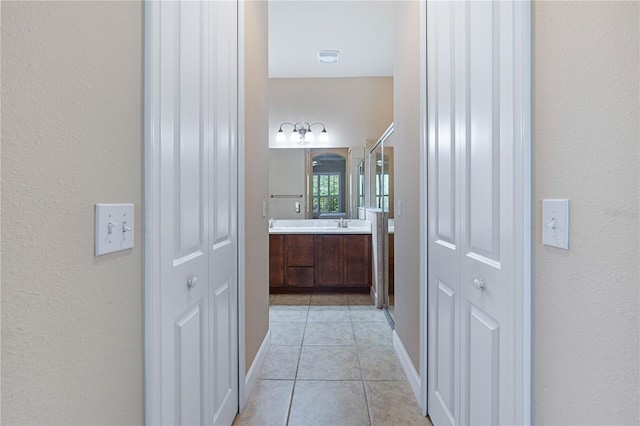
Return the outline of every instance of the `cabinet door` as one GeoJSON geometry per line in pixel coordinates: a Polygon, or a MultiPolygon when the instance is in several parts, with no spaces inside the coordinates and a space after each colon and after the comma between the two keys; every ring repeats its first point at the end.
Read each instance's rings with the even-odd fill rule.
{"type": "Polygon", "coordinates": [[[344,251],[344,236],[338,235],[317,235],[314,237],[315,259],[315,266],[316,284],[320,286],[339,286],[345,284],[344,263],[345,258],[344,251]]]}
{"type": "Polygon", "coordinates": [[[368,235],[347,235],[343,237],[344,239],[344,249],[345,253],[344,258],[344,284],[350,286],[362,286],[371,285],[371,270],[370,243],[371,237],[368,235]]]}
{"type": "Polygon", "coordinates": [[[285,285],[285,273],[284,275],[285,267],[285,256],[284,235],[269,235],[269,287],[279,287],[285,285]]]}

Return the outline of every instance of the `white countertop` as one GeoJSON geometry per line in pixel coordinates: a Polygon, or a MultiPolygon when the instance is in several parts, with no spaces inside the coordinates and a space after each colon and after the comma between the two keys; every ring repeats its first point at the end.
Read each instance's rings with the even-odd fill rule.
{"type": "Polygon", "coordinates": [[[334,219],[272,219],[270,222],[269,234],[371,234],[371,224],[368,220],[351,219],[345,220],[346,227],[339,227],[339,221],[334,219]]]}

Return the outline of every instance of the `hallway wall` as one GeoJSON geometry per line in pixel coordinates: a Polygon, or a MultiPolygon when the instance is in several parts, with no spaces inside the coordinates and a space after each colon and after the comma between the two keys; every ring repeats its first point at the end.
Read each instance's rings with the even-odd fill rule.
{"type": "Polygon", "coordinates": [[[262,201],[268,202],[268,157],[268,94],[267,75],[268,71],[267,30],[267,1],[246,1],[244,5],[245,15],[245,205],[245,325],[245,369],[248,371],[268,330],[269,319],[268,312],[269,289],[268,282],[269,269],[268,260],[269,249],[268,242],[268,215],[262,218],[262,201]]]}
{"type": "Polygon", "coordinates": [[[534,421],[538,424],[639,424],[639,248],[639,149],[640,145],[639,100],[639,2],[555,2],[534,2],[534,171],[535,204],[534,325],[534,421]],[[570,249],[566,251],[541,245],[541,202],[542,198],[570,198],[570,249]]]}
{"type": "Polygon", "coordinates": [[[394,177],[395,235],[394,239],[395,261],[395,307],[394,311],[396,330],[418,374],[420,369],[420,314],[420,293],[419,270],[420,259],[419,238],[419,221],[420,199],[419,186],[420,154],[420,104],[419,75],[420,71],[419,36],[419,2],[403,1],[394,3],[394,21],[402,25],[396,24],[394,34],[394,105],[395,129],[393,137],[394,151],[394,177]],[[398,215],[397,200],[402,200],[402,215],[398,215]]]}
{"type": "Polygon", "coordinates": [[[143,69],[143,7],[141,2],[1,2],[2,12],[2,363],[2,424],[139,424],[144,421],[143,370],[142,237],[143,69]],[[135,249],[94,258],[94,204],[100,202],[126,202],[135,204],[135,249]]]}

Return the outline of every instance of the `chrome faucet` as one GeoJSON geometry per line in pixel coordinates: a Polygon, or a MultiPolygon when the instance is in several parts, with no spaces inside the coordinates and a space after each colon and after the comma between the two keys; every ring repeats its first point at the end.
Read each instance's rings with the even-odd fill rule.
{"type": "Polygon", "coordinates": [[[338,226],[340,228],[347,228],[347,222],[341,217],[339,221],[338,226]]]}

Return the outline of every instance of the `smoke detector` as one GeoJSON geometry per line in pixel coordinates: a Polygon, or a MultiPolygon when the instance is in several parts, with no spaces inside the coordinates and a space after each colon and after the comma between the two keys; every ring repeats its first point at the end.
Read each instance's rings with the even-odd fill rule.
{"type": "Polygon", "coordinates": [[[333,50],[322,50],[317,53],[318,58],[319,63],[334,63],[338,61],[339,55],[339,51],[333,50]]]}

